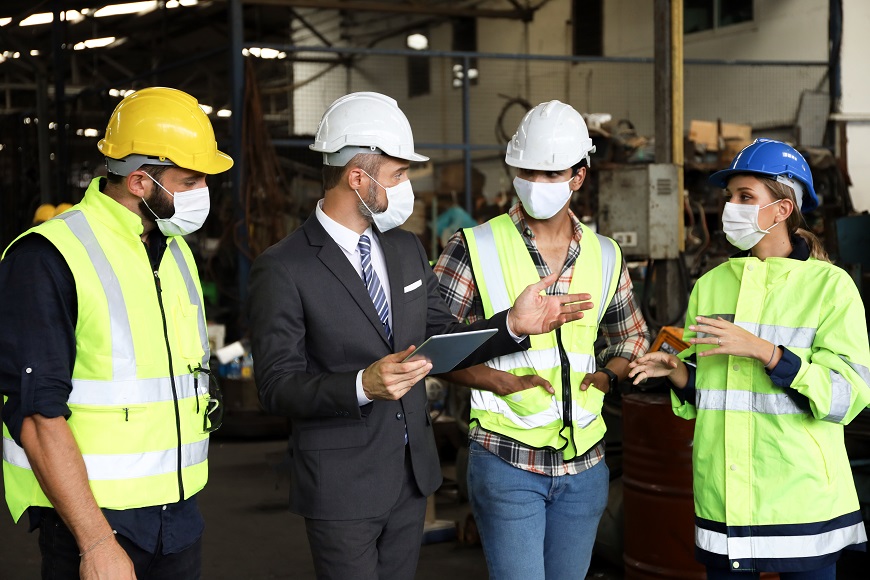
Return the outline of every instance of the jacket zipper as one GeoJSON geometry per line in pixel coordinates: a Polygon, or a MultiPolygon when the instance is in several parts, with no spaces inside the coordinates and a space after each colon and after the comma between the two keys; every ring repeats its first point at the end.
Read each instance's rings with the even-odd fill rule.
{"type": "Polygon", "coordinates": [[[165,343],[166,344],[169,368],[169,376],[172,389],[176,423],[176,429],[178,445],[177,462],[177,469],[179,492],[179,501],[184,500],[184,492],[182,472],[182,451],[181,447],[182,441],[180,423],[180,412],[177,392],[174,377],[170,343],[168,337],[168,330],[164,306],[162,299],[162,289],[158,271],[154,270],[153,272],[162,319],[165,343]]]}

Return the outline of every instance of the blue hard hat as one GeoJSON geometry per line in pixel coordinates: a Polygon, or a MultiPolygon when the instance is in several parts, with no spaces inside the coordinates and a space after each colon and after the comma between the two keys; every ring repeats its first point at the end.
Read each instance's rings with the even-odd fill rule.
{"type": "MultiPolygon", "coordinates": [[[[709,183],[718,187],[725,188],[731,176],[737,174],[753,174],[775,179],[780,176],[800,182],[804,187],[803,200],[798,200],[802,214],[818,208],[818,199],[813,187],[812,177],[808,163],[800,153],[790,146],[782,142],[768,139],[756,139],[753,143],[741,150],[733,160],[729,168],[714,173],[708,179],[709,183]]],[[[800,193],[795,191],[796,196],[800,193]]]]}

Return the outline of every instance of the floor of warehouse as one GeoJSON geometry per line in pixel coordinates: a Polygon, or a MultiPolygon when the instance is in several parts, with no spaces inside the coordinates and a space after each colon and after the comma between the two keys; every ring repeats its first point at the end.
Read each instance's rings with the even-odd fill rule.
{"type": "MultiPolygon", "coordinates": [[[[287,511],[288,480],[281,464],[287,447],[284,440],[248,440],[215,438],[210,445],[210,481],[201,495],[201,507],[206,519],[203,579],[269,579],[290,578],[304,580],[314,577],[303,520],[287,511]]],[[[479,546],[469,546],[452,539],[425,545],[422,550],[416,578],[422,580],[450,578],[454,580],[478,580],[487,578],[485,562],[479,546]]],[[[26,533],[25,525],[14,526],[6,510],[0,517],[0,548],[1,576],[6,580],[28,580],[39,577],[39,558],[36,537],[26,533]]],[[[436,516],[440,520],[463,523],[468,512],[467,504],[460,503],[449,483],[436,495],[436,516]]],[[[843,559],[838,579],[865,579],[870,557],[858,554],[843,559]]],[[[600,580],[616,580],[624,577],[620,568],[595,558],[588,577],[600,580]]]]}

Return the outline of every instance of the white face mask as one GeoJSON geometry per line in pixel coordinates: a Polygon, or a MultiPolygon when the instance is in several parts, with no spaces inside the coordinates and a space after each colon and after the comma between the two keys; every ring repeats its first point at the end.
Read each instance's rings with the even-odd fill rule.
{"type": "Polygon", "coordinates": [[[723,230],[729,243],[741,250],[748,250],[755,246],[767,233],[780,222],[776,222],[766,230],[761,228],[758,223],[758,216],[760,210],[780,202],[782,199],[763,206],[739,204],[726,202],[722,218],[723,230]]]}
{"type": "Polygon", "coordinates": [[[376,184],[386,191],[388,204],[387,209],[382,212],[376,213],[365,203],[359,194],[358,190],[354,190],[360,200],[372,216],[374,223],[381,232],[385,232],[403,224],[413,212],[414,202],[414,195],[410,180],[406,180],[391,188],[385,188],[364,170],[360,169],[376,184]]]}
{"type": "Polygon", "coordinates": [[[573,192],[570,188],[570,181],[557,183],[541,182],[532,182],[516,177],[513,182],[515,190],[527,214],[535,219],[542,220],[551,218],[563,208],[569,201],[573,192]]]}
{"type": "Polygon", "coordinates": [[[165,236],[182,235],[187,235],[200,229],[208,215],[210,208],[210,199],[208,186],[182,192],[172,193],[146,173],[153,182],[174,198],[174,214],[169,218],[161,218],[151,211],[160,230],[165,236]]]}

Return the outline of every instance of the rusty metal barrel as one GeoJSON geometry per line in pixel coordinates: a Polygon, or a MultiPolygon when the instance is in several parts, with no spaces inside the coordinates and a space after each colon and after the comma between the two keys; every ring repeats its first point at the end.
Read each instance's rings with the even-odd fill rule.
{"type": "Polygon", "coordinates": [[[677,417],[672,412],[669,394],[629,394],[622,398],[623,424],[623,470],[625,526],[624,535],[625,580],[703,580],[706,576],[704,568],[694,558],[694,514],[692,484],[692,447],[694,423],[677,417]]]}
{"type": "MultiPolygon", "coordinates": [[[[694,559],[694,511],[692,481],[692,450],[695,422],[682,419],[673,415],[669,394],[629,394],[622,398],[623,430],[624,548],[625,580],[702,580],[706,578],[705,568],[694,559]]],[[[777,573],[762,573],[762,580],[779,580],[777,573]]]]}

